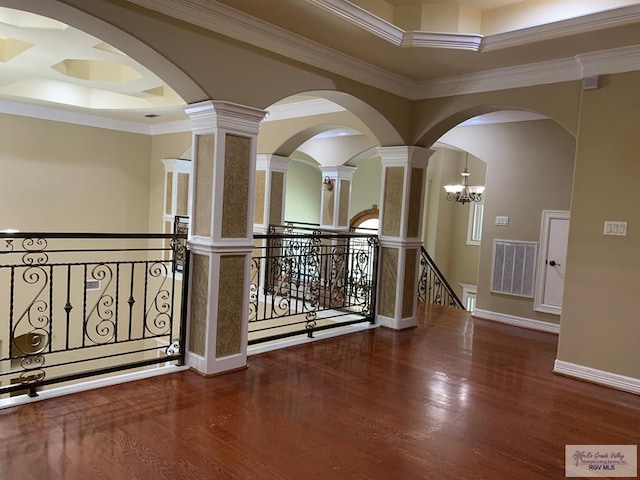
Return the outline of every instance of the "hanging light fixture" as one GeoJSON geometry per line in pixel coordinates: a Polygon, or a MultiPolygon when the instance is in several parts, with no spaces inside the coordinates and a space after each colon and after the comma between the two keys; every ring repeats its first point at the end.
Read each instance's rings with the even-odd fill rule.
{"type": "Polygon", "coordinates": [[[463,179],[462,184],[454,185],[445,185],[444,188],[446,192],[446,196],[447,200],[459,202],[463,204],[473,202],[479,202],[482,198],[482,194],[485,190],[485,186],[469,186],[468,181],[470,174],[468,171],[468,153],[466,153],[465,162],[465,169],[461,174],[463,179]]]}

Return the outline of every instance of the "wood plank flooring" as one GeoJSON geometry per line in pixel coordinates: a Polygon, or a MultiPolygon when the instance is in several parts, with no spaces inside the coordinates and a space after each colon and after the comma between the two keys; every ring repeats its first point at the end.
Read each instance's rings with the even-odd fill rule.
{"type": "Polygon", "coordinates": [[[564,444],[638,444],[640,439],[640,397],[552,374],[558,337],[469,318],[468,313],[434,307],[429,315],[423,314],[418,328],[401,332],[378,329],[250,357],[250,369],[208,379],[188,371],[0,410],[0,480],[59,479],[268,479],[297,480],[368,479],[503,480],[564,478],[564,444]]]}

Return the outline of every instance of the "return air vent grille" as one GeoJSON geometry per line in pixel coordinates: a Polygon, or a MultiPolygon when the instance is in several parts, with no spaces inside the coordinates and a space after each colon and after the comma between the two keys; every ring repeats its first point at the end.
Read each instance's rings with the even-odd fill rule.
{"type": "Polygon", "coordinates": [[[491,292],[527,297],[533,297],[534,291],[535,270],[537,251],[537,242],[529,242],[494,239],[492,281],[491,292]]]}

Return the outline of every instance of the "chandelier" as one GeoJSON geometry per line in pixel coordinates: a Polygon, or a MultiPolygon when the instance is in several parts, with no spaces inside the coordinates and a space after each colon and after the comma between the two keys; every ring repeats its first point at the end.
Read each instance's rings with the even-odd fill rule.
{"type": "Polygon", "coordinates": [[[468,163],[468,153],[466,153],[464,170],[461,174],[462,178],[462,183],[457,185],[445,185],[444,188],[446,192],[446,199],[450,201],[455,201],[463,204],[473,202],[479,202],[482,198],[482,194],[485,190],[485,186],[469,186],[468,181],[470,174],[467,167],[468,163]]]}

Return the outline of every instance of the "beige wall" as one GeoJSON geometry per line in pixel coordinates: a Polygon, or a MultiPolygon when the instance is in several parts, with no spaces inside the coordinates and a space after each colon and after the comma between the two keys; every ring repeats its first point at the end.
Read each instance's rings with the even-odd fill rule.
{"type": "Polygon", "coordinates": [[[551,119],[527,122],[461,127],[443,137],[443,142],[466,149],[487,163],[486,178],[485,206],[478,279],[477,308],[509,315],[558,323],[558,316],[534,312],[533,299],[490,293],[492,252],[494,239],[539,241],[542,210],[570,210],[575,144],[573,137],[551,119]],[[495,227],[495,219],[497,215],[509,217],[509,227],[495,227]]]}
{"type": "Polygon", "coordinates": [[[498,110],[518,109],[531,111],[543,114],[554,120],[564,127],[567,131],[574,135],[577,130],[578,114],[580,106],[581,82],[576,81],[522,88],[514,88],[506,90],[431,99],[416,102],[414,112],[414,131],[413,142],[423,146],[429,147],[452,128],[465,120],[478,115],[498,110]]]}
{"type": "Polygon", "coordinates": [[[351,188],[351,194],[349,214],[349,220],[356,214],[364,210],[370,209],[374,204],[380,207],[380,191],[382,168],[380,156],[373,159],[360,163],[354,173],[351,188]]]}
{"type": "Polygon", "coordinates": [[[572,203],[563,312],[561,327],[558,358],[564,361],[640,379],[640,323],[637,313],[640,284],[640,214],[633,200],[640,174],[638,120],[640,116],[640,104],[637,100],[640,72],[605,76],[599,90],[584,91],[577,148],[575,180],[572,203]],[[603,224],[605,220],[628,221],[628,237],[603,236],[603,224]]]}
{"type": "Polygon", "coordinates": [[[287,180],[285,206],[285,220],[290,221],[303,222],[320,224],[321,198],[321,190],[322,176],[320,170],[302,161],[294,160],[289,163],[287,174],[287,180]]]}
{"type": "Polygon", "coordinates": [[[161,159],[181,158],[182,153],[190,148],[191,144],[191,132],[173,134],[159,135],[151,137],[149,195],[149,218],[148,227],[150,232],[162,232],[163,225],[162,224],[164,190],[164,166],[161,159]]]}
{"type": "MultiPolygon", "coordinates": [[[[149,185],[151,137],[147,136],[17,116],[0,115],[0,135],[2,139],[2,149],[0,153],[0,195],[2,207],[0,230],[11,227],[24,231],[146,232],[149,226],[149,185]]],[[[163,208],[161,199],[157,208],[163,208]]]]}
{"type": "MultiPolygon", "coordinates": [[[[462,298],[462,288],[459,283],[477,284],[480,245],[467,245],[467,231],[470,205],[446,201],[443,186],[447,184],[458,184],[461,180],[460,172],[465,168],[465,153],[445,148],[437,148],[435,154],[430,158],[427,174],[430,184],[431,192],[427,194],[427,200],[425,220],[426,226],[423,230],[423,240],[425,247],[459,297],[462,298]],[[429,202],[433,202],[433,208],[429,208],[429,202]]],[[[486,163],[470,155],[469,157],[470,185],[485,185],[486,163]]]]}

